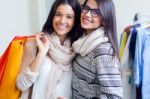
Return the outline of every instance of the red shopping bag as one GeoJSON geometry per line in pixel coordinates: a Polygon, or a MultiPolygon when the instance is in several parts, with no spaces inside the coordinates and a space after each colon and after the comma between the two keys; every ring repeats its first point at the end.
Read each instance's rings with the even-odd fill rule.
{"type": "Polygon", "coordinates": [[[0,58],[0,85],[1,83],[2,78],[4,71],[5,65],[4,65],[6,62],[9,51],[11,43],[10,45],[9,43],[9,45],[3,54],[0,58]]]}
{"type": "Polygon", "coordinates": [[[0,78],[1,76],[0,81],[0,99],[18,99],[21,92],[21,91],[17,89],[16,84],[16,78],[20,69],[21,61],[22,60],[24,44],[26,40],[29,37],[24,36],[22,37],[15,37],[11,42],[6,50],[2,56],[0,62],[0,78]]]}

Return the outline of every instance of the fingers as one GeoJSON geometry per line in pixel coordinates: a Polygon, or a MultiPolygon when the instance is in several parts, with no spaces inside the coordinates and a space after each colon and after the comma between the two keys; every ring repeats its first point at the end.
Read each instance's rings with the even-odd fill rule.
{"type": "Polygon", "coordinates": [[[49,43],[50,43],[47,36],[45,35],[43,34],[45,33],[38,33],[36,36],[36,40],[39,52],[42,53],[46,54],[49,49],[49,43]]]}
{"type": "Polygon", "coordinates": [[[69,99],[64,97],[59,96],[59,97],[56,98],[58,99],[69,99]]]}
{"type": "Polygon", "coordinates": [[[40,34],[41,36],[45,36],[44,32],[41,32],[40,34]]]}
{"type": "Polygon", "coordinates": [[[48,39],[44,33],[42,32],[38,34],[37,33],[36,37],[39,42],[39,40],[42,41],[43,43],[47,43],[48,39]]]}
{"type": "Polygon", "coordinates": [[[36,40],[39,47],[45,47],[45,48],[49,47],[49,43],[50,43],[47,36],[43,33],[40,33],[36,35],[36,40]]]}
{"type": "Polygon", "coordinates": [[[61,97],[57,97],[57,99],[64,99],[61,97]]]}
{"type": "Polygon", "coordinates": [[[39,38],[43,43],[46,43],[47,40],[46,37],[43,36],[39,38]]]}

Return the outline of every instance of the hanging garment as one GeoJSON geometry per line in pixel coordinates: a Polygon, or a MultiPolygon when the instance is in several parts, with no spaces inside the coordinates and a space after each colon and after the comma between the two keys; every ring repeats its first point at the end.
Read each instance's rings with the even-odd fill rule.
{"type": "Polygon", "coordinates": [[[123,99],[136,99],[135,95],[136,93],[135,86],[133,82],[133,61],[131,57],[130,51],[129,50],[129,46],[131,39],[131,34],[133,30],[132,28],[131,31],[131,32],[128,38],[124,49],[122,55],[121,61],[122,75],[123,92],[123,99]]]}
{"type": "Polygon", "coordinates": [[[6,50],[2,56],[0,62],[0,71],[1,69],[0,74],[1,74],[0,78],[1,76],[0,89],[0,99],[18,99],[18,98],[20,95],[20,91],[17,89],[16,84],[16,78],[18,74],[20,67],[21,62],[23,53],[23,49],[25,41],[27,37],[15,37],[11,42],[6,50]]]}
{"type": "Polygon", "coordinates": [[[150,67],[149,69],[150,63],[149,59],[150,53],[149,54],[150,48],[150,28],[139,28],[138,31],[136,42],[135,58],[134,63],[134,81],[136,85],[136,87],[140,88],[140,85],[142,85],[141,90],[142,95],[142,99],[150,99],[150,93],[149,95],[150,89],[150,82],[149,75],[150,67]]]}
{"type": "Polygon", "coordinates": [[[121,42],[119,51],[119,55],[120,61],[122,58],[123,53],[127,40],[127,33],[125,32],[123,32],[121,42]]]}

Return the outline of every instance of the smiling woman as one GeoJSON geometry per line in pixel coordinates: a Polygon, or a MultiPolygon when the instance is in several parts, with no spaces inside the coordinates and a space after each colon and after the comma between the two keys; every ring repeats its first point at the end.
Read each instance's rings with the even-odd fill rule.
{"type": "Polygon", "coordinates": [[[78,37],[83,33],[77,32],[80,28],[80,11],[80,7],[79,3],[75,0],[55,0],[54,4],[53,4],[48,16],[48,17],[42,29],[42,32],[35,35],[35,37],[26,40],[23,59],[22,58],[21,70],[19,74],[18,75],[16,83],[17,86],[22,92],[20,99],[56,99],[61,97],[69,99],[72,99],[71,87],[72,69],[71,62],[74,57],[75,53],[72,49],[72,43],[78,39],[78,37]],[[32,93],[31,95],[28,93],[32,93]]]}
{"type": "Polygon", "coordinates": [[[116,31],[116,27],[115,12],[114,5],[112,0],[85,0],[85,1],[81,9],[81,17],[80,15],[81,26],[84,30],[84,36],[79,39],[73,43],[73,47],[76,53],[78,53],[74,59],[73,62],[73,76],[72,80],[73,84],[73,99],[122,99],[122,92],[121,79],[120,64],[118,57],[117,40],[116,31]]]}
{"type": "Polygon", "coordinates": [[[56,32],[60,39],[62,46],[63,44],[63,43],[66,38],[68,33],[72,28],[74,24],[75,14],[71,7],[72,6],[70,6],[66,4],[58,6],[57,10],[56,11],[53,21],[54,32],[55,31],[56,32]]]}

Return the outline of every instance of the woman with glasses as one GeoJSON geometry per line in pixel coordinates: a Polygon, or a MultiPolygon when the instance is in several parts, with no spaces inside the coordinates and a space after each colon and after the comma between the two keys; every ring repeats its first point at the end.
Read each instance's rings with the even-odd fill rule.
{"type": "Polygon", "coordinates": [[[117,38],[116,28],[115,11],[114,4],[112,0],[86,0],[82,6],[81,5],[82,10],[80,19],[82,28],[84,29],[84,33],[83,37],[82,37],[73,43],[73,47],[75,51],[77,54],[73,61],[73,79],[72,77],[73,84],[72,88],[73,92],[73,99],[122,99],[122,95],[121,76],[120,65],[118,57],[117,38]]]}

